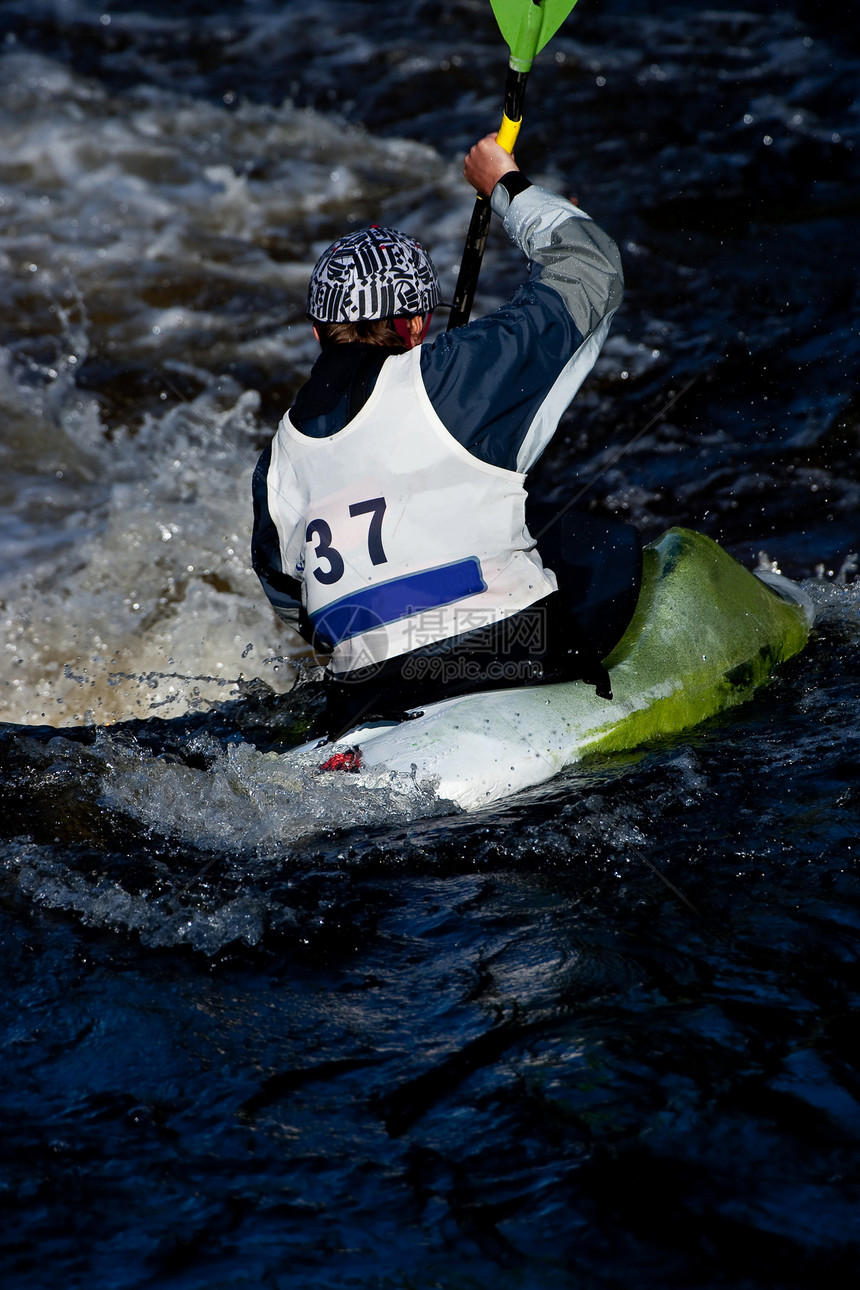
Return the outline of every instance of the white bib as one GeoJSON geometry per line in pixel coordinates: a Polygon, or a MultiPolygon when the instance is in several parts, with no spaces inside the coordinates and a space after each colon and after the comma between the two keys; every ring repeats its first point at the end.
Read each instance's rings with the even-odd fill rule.
{"type": "Polygon", "coordinates": [[[525,525],[524,475],[485,463],[470,454],[444,427],[428,399],[420,373],[420,348],[386,359],[368,402],[343,430],[324,439],[302,435],[285,416],[274,441],[267,480],[270,512],[279,534],[283,572],[302,580],[306,608],[322,650],[331,650],[333,672],[342,674],[504,619],[556,590],[555,574],[545,569],[525,525]]]}

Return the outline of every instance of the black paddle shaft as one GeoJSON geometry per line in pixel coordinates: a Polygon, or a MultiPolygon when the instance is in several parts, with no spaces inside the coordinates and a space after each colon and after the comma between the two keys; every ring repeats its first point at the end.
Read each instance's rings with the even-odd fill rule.
{"type": "MultiPolygon", "coordinates": [[[[491,219],[491,203],[479,195],[476,199],[465,245],[447,329],[451,330],[468,323],[473,303],[491,219]]],[[[522,118],[523,103],[528,73],[508,69],[505,93],[505,115],[511,122],[519,122],[522,118]]]]}

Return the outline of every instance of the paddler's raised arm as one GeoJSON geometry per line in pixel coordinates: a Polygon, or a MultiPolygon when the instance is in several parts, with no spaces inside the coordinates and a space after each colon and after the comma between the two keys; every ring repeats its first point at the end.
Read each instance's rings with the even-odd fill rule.
{"type": "Polygon", "coordinates": [[[464,175],[482,196],[489,197],[508,234],[530,260],[529,278],[507,305],[422,347],[422,374],[431,403],[445,426],[472,454],[491,464],[524,473],[537,461],[555,431],[558,421],[594,364],[623,293],[623,276],[619,251],[613,240],[576,206],[551,190],[530,183],[491,134],[478,142],[465,158],[464,175]]]}
{"type": "Polygon", "coordinates": [[[491,200],[493,211],[502,219],[507,233],[533,263],[531,279],[549,285],[561,294],[583,338],[587,338],[605,317],[619,307],[623,292],[623,275],[620,254],[614,241],[574,204],[550,190],[531,184],[519,169],[514,159],[496,143],[496,135],[488,135],[473,146],[464,162],[464,175],[479,194],[491,200]]]}

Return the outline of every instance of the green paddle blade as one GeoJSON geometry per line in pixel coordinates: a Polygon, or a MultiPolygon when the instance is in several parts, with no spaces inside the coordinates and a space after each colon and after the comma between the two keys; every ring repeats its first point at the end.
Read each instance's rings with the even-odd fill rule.
{"type": "Polygon", "coordinates": [[[511,66],[520,71],[529,71],[535,56],[549,41],[572,10],[577,0],[491,0],[491,4],[502,34],[511,51],[511,66]]]}

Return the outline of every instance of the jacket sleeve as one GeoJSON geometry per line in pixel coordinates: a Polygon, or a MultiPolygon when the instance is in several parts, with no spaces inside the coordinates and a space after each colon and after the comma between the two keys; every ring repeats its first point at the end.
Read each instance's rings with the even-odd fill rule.
{"type": "Polygon", "coordinates": [[[623,293],[623,277],[618,247],[585,213],[547,189],[530,185],[511,198],[502,180],[492,194],[493,210],[503,218],[505,230],[530,260],[529,279],[503,308],[421,346],[422,375],[430,401],[446,428],[470,452],[489,463],[526,473],[543,453],[563,413],[593,367],[623,293]]]}
{"type": "Polygon", "coordinates": [[[270,444],[262,453],[255,468],[252,481],[253,515],[252,546],[251,550],[252,564],[264,591],[278,617],[308,639],[309,626],[302,603],[301,582],[283,572],[278,533],[270,512],[268,501],[268,477],[272,449],[270,444]]]}

